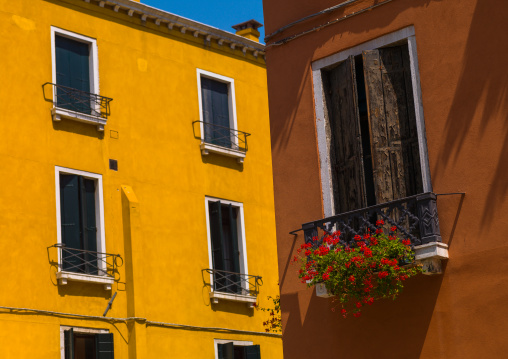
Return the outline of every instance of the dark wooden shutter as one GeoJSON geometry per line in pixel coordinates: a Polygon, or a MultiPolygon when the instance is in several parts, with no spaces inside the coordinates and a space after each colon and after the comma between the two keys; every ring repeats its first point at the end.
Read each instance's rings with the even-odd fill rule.
{"type": "Polygon", "coordinates": [[[229,106],[229,91],[228,84],[213,80],[205,77],[201,77],[202,105],[205,134],[205,142],[212,143],[224,147],[231,148],[231,142],[229,106]]]}
{"type": "MultiPolygon", "coordinates": [[[[222,217],[221,202],[219,201],[214,202],[210,201],[209,204],[209,211],[210,233],[211,237],[213,269],[222,271],[226,269],[224,251],[224,237],[222,221],[222,217]]],[[[226,286],[226,281],[223,273],[218,273],[214,275],[214,289],[221,292],[226,286]]]]}
{"type": "Polygon", "coordinates": [[[240,273],[240,254],[239,249],[238,226],[238,210],[229,203],[228,207],[230,227],[230,236],[232,252],[232,265],[231,271],[233,272],[240,273]]]}
{"type": "Polygon", "coordinates": [[[95,196],[95,186],[96,184],[94,180],[85,178],[80,176],[79,178],[80,188],[81,210],[81,217],[83,236],[83,249],[92,252],[84,254],[86,263],[85,266],[87,274],[98,274],[97,245],[96,205],[95,196]]]}
{"type": "Polygon", "coordinates": [[[65,359],[74,359],[74,337],[73,330],[72,328],[64,331],[64,343],[65,359]]]}
{"type": "Polygon", "coordinates": [[[102,333],[95,335],[96,345],[96,359],[114,359],[114,344],[113,333],[102,333]]]}
{"type": "Polygon", "coordinates": [[[223,232],[222,223],[221,202],[219,201],[214,202],[210,201],[209,204],[209,212],[210,230],[212,246],[212,251],[213,269],[224,270],[223,247],[223,232]]]}
{"type": "Polygon", "coordinates": [[[210,79],[201,76],[201,94],[202,106],[204,133],[204,140],[208,143],[212,143],[214,136],[213,116],[212,103],[212,95],[211,88],[210,79]]]}
{"type": "MultiPolygon", "coordinates": [[[[90,48],[89,44],[73,40],[63,36],[55,35],[55,48],[56,78],[57,84],[75,89],[86,93],[90,93],[90,61],[89,56],[90,48]]],[[[74,111],[90,113],[90,101],[82,98],[76,98],[75,96],[65,95],[59,92],[57,103],[59,107],[63,107],[74,111]]]]}
{"type": "Polygon", "coordinates": [[[250,346],[245,346],[244,349],[244,359],[261,359],[260,350],[260,345],[252,345],[250,346]]]}
{"type": "MultiPolygon", "coordinates": [[[[238,210],[229,203],[228,208],[230,231],[230,236],[229,236],[231,243],[231,263],[232,267],[229,271],[236,273],[240,273],[240,254],[239,249],[238,226],[238,210]]],[[[232,292],[237,293],[241,293],[242,291],[241,279],[239,275],[231,275],[231,281],[237,284],[231,285],[232,292]]]]}
{"type": "Polygon", "coordinates": [[[217,344],[218,352],[218,358],[221,359],[235,359],[234,356],[234,348],[233,341],[229,343],[221,344],[217,344]]]}
{"type": "Polygon", "coordinates": [[[358,106],[354,57],[352,56],[333,69],[329,71],[327,79],[324,83],[329,121],[332,134],[331,153],[332,174],[334,186],[335,205],[338,212],[343,212],[366,207],[366,201],[364,175],[360,120],[358,106]]]}
{"type": "Polygon", "coordinates": [[[371,136],[371,146],[376,198],[377,203],[382,203],[422,192],[422,184],[414,108],[407,45],[395,47],[368,51],[363,51],[363,60],[371,136]]]}
{"type": "Polygon", "coordinates": [[[81,232],[79,189],[79,175],[60,174],[60,206],[61,232],[62,242],[65,246],[63,253],[63,270],[78,272],[82,271],[83,257],[77,252],[71,250],[73,249],[82,249],[81,232]]]}

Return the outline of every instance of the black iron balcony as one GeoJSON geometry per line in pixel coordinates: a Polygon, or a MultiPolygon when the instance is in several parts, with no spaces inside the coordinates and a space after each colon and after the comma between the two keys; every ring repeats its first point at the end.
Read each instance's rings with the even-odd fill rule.
{"type": "Polygon", "coordinates": [[[55,107],[100,118],[106,120],[110,114],[110,102],[113,100],[110,98],[64,86],[46,82],[43,86],[44,95],[46,100],[50,99],[46,94],[46,90],[48,87],[52,87],[53,93],[53,100],[55,107]]]}
{"type": "Polygon", "coordinates": [[[118,267],[123,266],[123,258],[118,254],[113,254],[103,253],[66,247],[65,244],[58,243],[47,248],[57,248],[59,252],[60,263],[59,264],[60,271],[65,272],[69,272],[79,274],[99,276],[105,276],[113,278],[118,267]]]}
{"type": "MultiPolygon", "coordinates": [[[[238,295],[251,296],[256,296],[259,291],[259,286],[263,285],[262,277],[258,276],[211,269],[202,269],[202,274],[207,273],[213,275],[213,291],[218,292],[238,295]]],[[[204,276],[203,278],[204,282],[206,283],[204,276]]]]}
{"type": "Polygon", "coordinates": [[[386,232],[390,232],[392,227],[396,227],[398,235],[402,238],[410,239],[412,246],[424,245],[429,243],[442,242],[439,225],[436,200],[436,194],[429,192],[400,199],[369,207],[344,213],[316,221],[306,223],[302,225],[306,243],[313,243],[313,237],[319,237],[319,230],[329,233],[340,230],[341,234],[341,244],[346,245],[354,243],[354,235],[364,235],[368,230],[375,233],[377,220],[384,220],[386,232]]]}
{"type": "Polygon", "coordinates": [[[193,124],[198,123],[202,124],[203,128],[202,140],[207,144],[209,144],[241,152],[247,152],[248,148],[247,143],[247,138],[251,134],[241,131],[235,129],[213,124],[202,121],[194,121],[193,124]]]}

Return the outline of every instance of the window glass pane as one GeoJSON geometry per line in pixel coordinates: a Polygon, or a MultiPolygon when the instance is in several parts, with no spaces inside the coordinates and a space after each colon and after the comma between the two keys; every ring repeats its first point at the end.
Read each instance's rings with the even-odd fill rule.
{"type": "Polygon", "coordinates": [[[57,90],[57,106],[79,112],[90,113],[91,105],[89,93],[91,92],[90,87],[90,58],[89,60],[90,44],[81,42],[62,36],[55,35],[55,51],[56,73],[56,81],[57,85],[65,86],[67,88],[61,88],[57,90]]]}
{"type": "Polygon", "coordinates": [[[201,77],[202,105],[204,128],[205,142],[215,144],[224,147],[231,148],[231,134],[230,127],[232,127],[230,123],[229,104],[229,84],[213,80],[205,77],[201,77]]]}
{"type": "Polygon", "coordinates": [[[98,274],[97,251],[97,232],[95,202],[95,190],[96,182],[91,179],[87,179],[81,176],[60,173],[60,212],[62,244],[64,245],[62,252],[62,262],[63,270],[68,271],[89,274],[98,274]],[[82,252],[86,250],[90,252],[82,252]]]}

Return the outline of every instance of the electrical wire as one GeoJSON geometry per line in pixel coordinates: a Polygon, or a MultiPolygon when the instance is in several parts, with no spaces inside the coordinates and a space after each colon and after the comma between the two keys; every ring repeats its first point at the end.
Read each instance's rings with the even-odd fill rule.
{"type": "MultiPolygon", "coordinates": [[[[353,16],[358,15],[367,11],[369,11],[377,7],[393,1],[394,0],[387,0],[382,2],[344,16],[340,18],[330,21],[326,23],[305,31],[288,37],[270,44],[265,45],[265,50],[271,47],[276,46],[280,46],[285,44],[295,39],[313,32],[321,30],[321,29],[342,21],[347,19],[353,16]]],[[[267,42],[266,37],[264,42],[267,42]]]]}
{"type": "Polygon", "coordinates": [[[22,311],[50,315],[70,317],[80,319],[91,319],[110,322],[123,322],[136,321],[143,322],[147,325],[186,329],[197,330],[219,331],[223,332],[240,333],[278,337],[282,337],[281,334],[273,333],[261,332],[227,328],[217,327],[211,327],[197,326],[173,323],[150,321],[145,318],[139,317],[118,318],[112,317],[106,317],[87,315],[69,313],[35,309],[0,306],[1,309],[12,311],[22,311]]]}
{"type": "Polygon", "coordinates": [[[265,43],[274,36],[279,33],[297,24],[317,16],[328,13],[348,5],[351,3],[358,1],[359,0],[349,0],[339,4],[323,10],[313,14],[309,15],[298,20],[290,23],[280,28],[274,32],[266,36],[265,37],[265,43]]]}

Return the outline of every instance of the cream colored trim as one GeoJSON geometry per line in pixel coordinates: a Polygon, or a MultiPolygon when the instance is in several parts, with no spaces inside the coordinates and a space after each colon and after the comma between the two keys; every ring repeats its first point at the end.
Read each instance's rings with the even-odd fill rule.
{"type": "Polygon", "coordinates": [[[253,308],[255,303],[257,302],[257,296],[247,295],[243,295],[228,293],[216,292],[212,291],[208,294],[212,302],[218,304],[220,299],[221,300],[231,301],[238,302],[247,303],[250,308],[253,308]]]}
{"type": "Polygon", "coordinates": [[[323,200],[324,216],[327,217],[335,215],[332,185],[331,167],[329,155],[329,141],[327,138],[327,132],[325,116],[325,97],[324,99],[321,71],[327,68],[345,60],[350,56],[360,55],[365,50],[371,50],[386,46],[404,40],[408,42],[415,107],[416,119],[417,128],[421,161],[420,162],[424,187],[424,192],[432,191],[430,176],[430,168],[428,163],[428,159],[424,120],[418,69],[418,63],[416,49],[415,31],[413,25],[397,31],[371,40],[315,61],[312,64],[312,69],[315,111],[315,116],[319,154],[321,183],[323,200]]]}
{"type": "MultiPolygon", "coordinates": [[[[237,227],[238,229],[239,244],[240,260],[240,270],[242,274],[248,275],[247,252],[245,229],[244,214],[243,203],[231,201],[219,198],[206,196],[205,199],[206,224],[207,230],[208,250],[209,258],[209,266],[208,268],[212,269],[213,267],[212,249],[211,240],[210,226],[209,211],[209,201],[219,201],[223,204],[229,205],[230,204],[235,207],[239,209],[239,222],[237,227]]],[[[213,276],[214,275],[210,274],[210,284],[211,286],[210,291],[213,292],[213,276]]],[[[247,286],[243,287],[248,290],[247,286]]]]}
{"type": "Polygon", "coordinates": [[[92,275],[70,272],[60,271],[56,273],[56,277],[58,281],[59,285],[66,285],[68,281],[84,282],[89,283],[101,284],[104,286],[104,290],[111,290],[114,282],[114,278],[109,276],[102,269],[100,270],[105,274],[101,275],[92,275]]]}
{"type": "MultiPolygon", "coordinates": [[[[56,205],[57,227],[57,242],[58,244],[62,243],[61,226],[60,188],[60,173],[69,174],[73,174],[85,177],[86,178],[93,179],[96,183],[95,201],[96,209],[97,241],[97,252],[106,253],[105,227],[104,220],[104,209],[103,192],[102,175],[58,166],[55,166],[55,193],[56,205]]],[[[59,272],[63,272],[62,264],[62,260],[60,256],[60,251],[58,251],[59,272]]],[[[106,272],[106,267],[104,262],[101,262],[101,271],[106,272]]]]}
{"type": "MultiPolygon", "coordinates": [[[[235,84],[234,79],[208,71],[197,68],[196,70],[197,74],[198,99],[199,111],[200,124],[201,144],[202,154],[206,155],[210,152],[220,153],[231,157],[235,157],[239,163],[242,163],[245,156],[245,152],[222,148],[222,147],[210,144],[206,144],[204,141],[203,108],[202,102],[201,79],[203,77],[218,81],[227,84],[228,86],[229,125],[231,129],[238,130],[236,108],[235,84]]],[[[238,138],[236,136],[234,140],[235,145],[238,145],[238,138]]]]}
{"type": "MultiPolygon", "coordinates": [[[[98,51],[97,40],[89,37],[53,26],[51,26],[51,47],[52,69],[52,83],[57,84],[56,72],[56,59],[55,36],[58,35],[77,41],[88,44],[90,51],[89,59],[90,93],[99,95],[99,79],[98,56],[98,51]]],[[[103,118],[56,107],[57,103],[55,88],[52,88],[53,104],[52,115],[53,121],[59,121],[64,118],[97,125],[98,131],[103,131],[107,121],[103,118]]],[[[95,110],[100,112],[100,108],[97,104],[95,110]]]]}
{"type": "MultiPolygon", "coordinates": [[[[89,62],[90,84],[91,85],[90,92],[99,95],[99,78],[98,53],[97,40],[93,38],[69,31],[53,26],[51,26],[51,47],[52,69],[52,83],[56,84],[56,60],[55,35],[66,37],[73,40],[89,44],[90,50],[89,62]]],[[[54,104],[56,108],[56,99],[53,93],[54,104]]]]}

